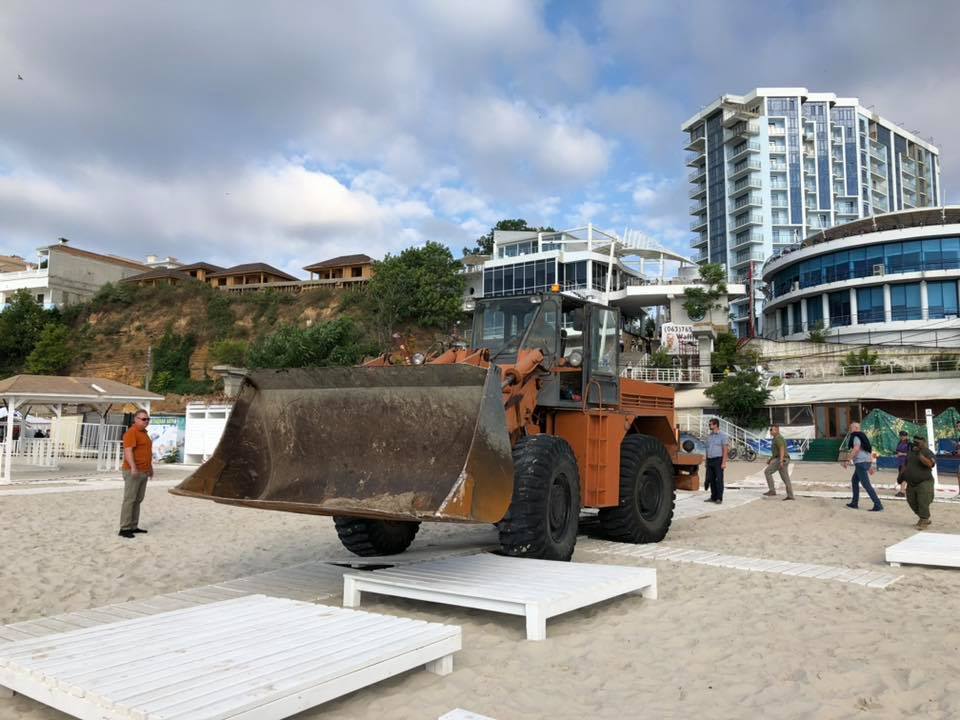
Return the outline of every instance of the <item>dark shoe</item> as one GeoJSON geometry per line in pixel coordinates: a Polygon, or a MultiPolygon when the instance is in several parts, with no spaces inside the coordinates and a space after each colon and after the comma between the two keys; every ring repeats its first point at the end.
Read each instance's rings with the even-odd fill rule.
{"type": "Polygon", "coordinates": [[[769,491],[765,493],[763,493],[763,496],[767,496],[770,497],[775,496],[778,494],[774,491],[769,491]]]}
{"type": "Polygon", "coordinates": [[[717,504],[722,504],[723,500],[722,499],[718,499],[714,501],[717,504]]]}
{"type": "Polygon", "coordinates": [[[135,536],[133,530],[121,530],[118,532],[118,536],[126,538],[132,538],[135,536]]]}
{"type": "Polygon", "coordinates": [[[880,512],[884,510],[883,506],[881,505],[876,505],[869,510],[871,512],[880,512]]]}
{"type": "Polygon", "coordinates": [[[927,519],[920,519],[916,526],[917,530],[922,530],[928,528],[932,524],[931,520],[927,519]]]}
{"type": "Polygon", "coordinates": [[[899,491],[895,493],[894,497],[896,497],[900,498],[905,497],[905,493],[901,491],[899,491]]]}
{"type": "Polygon", "coordinates": [[[144,529],[139,528],[135,528],[131,530],[132,533],[139,534],[146,534],[148,531],[144,529]]]}
{"type": "Polygon", "coordinates": [[[716,501],[712,498],[708,498],[703,501],[705,502],[714,502],[716,501]]]}
{"type": "Polygon", "coordinates": [[[857,504],[849,503],[845,505],[847,506],[846,507],[853,509],[857,509],[858,507],[858,505],[857,504]]]}
{"type": "Polygon", "coordinates": [[[793,496],[788,496],[784,498],[784,501],[790,501],[795,500],[795,497],[793,496]]]}

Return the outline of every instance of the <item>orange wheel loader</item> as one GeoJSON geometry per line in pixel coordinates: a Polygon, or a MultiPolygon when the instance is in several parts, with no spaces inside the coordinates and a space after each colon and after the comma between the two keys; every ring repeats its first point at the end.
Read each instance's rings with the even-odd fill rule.
{"type": "Polygon", "coordinates": [[[216,452],[171,493],[256,508],[333,516],[342,544],[358,556],[402,553],[412,542],[422,521],[493,523],[498,527],[502,552],[508,555],[568,561],[574,551],[581,508],[597,508],[601,531],[612,540],[634,543],[657,542],[666,535],[673,517],[676,482],[692,481],[702,457],[682,452],[675,431],[673,389],[618,376],[620,311],[558,293],[477,300],[470,347],[457,347],[419,364],[390,365],[387,355],[358,367],[255,371],[244,380],[216,452]]]}

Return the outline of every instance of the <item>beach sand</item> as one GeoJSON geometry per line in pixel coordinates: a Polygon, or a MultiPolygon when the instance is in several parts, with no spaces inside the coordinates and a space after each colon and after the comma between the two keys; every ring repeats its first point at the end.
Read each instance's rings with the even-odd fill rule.
{"type": "MultiPolygon", "coordinates": [[[[526,642],[522,618],[368,595],[362,609],[461,625],[464,649],[455,656],[455,672],[445,678],[416,670],[304,713],[297,718],[422,720],[461,707],[496,718],[831,718],[960,717],[960,570],[913,567],[890,568],[883,563],[884,548],[913,534],[914,517],[903,502],[889,502],[884,513],[848,510],[839,499],[803,498],[790,504],[775,497],[675,523],[666,541],[671,547],[711,550],[749,556],[877,570],[905,576],[887,589],[663,561],[651,562],[578,551],[576,561],[655,566],[658,571],[660,600],[624,597],[550,620],[547,642],[526,642]]],[[[171,496],[160,486],[147,491],[141,520],[151,533],[128,541],[116,536],[120,490],[14,495],[0,493],[0,624],[146,597],[286,566],[342,552],[329,518],[243,509],[171,496]]],[[[0,699],[0,719],[36,720],[67,717],[27,698],[0,699]]],[[[934,504],[932,531],[960,533],[960,502],[934,504]]],[[[417,544],[472,531],[480,538],[488,531],[444,525],[423,525],[417,544]]],[[[761,469],[759,463],[735,465],[744,473],[761,469]]]]}

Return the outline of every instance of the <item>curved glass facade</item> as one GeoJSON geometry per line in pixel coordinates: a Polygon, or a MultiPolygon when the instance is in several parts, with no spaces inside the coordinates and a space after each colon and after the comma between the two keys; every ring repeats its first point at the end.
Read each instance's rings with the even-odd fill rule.
{"type": "Polygon", "coordinates": [[[854,278],[864,278],[879,275],[874,269],[883,265],[885,275],[902,273],[960,268],[960,237],[953,236],[920,240],[897,241],[846,250],[838,250],[796,263],[778,272],[773,276],[771,286],[773,299],[793,291],[796,282],[801,289],[854,278]]]}

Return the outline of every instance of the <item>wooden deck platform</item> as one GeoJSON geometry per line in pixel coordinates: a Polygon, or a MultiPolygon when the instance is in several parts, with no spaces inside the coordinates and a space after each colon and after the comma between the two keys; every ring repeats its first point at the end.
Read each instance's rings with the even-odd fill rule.
{"type": "Polygon", "coordinates": [[[546,622],[548,618],[625,594],[637,592],[647,598],[655,599],[657,595],[656,571],[652,569],[609,565],[597,565],[504,557],[488,554],[423,562],[413,565],[344,576],[344,606],[359,607],[362,593],[369,592],[525,616],[528,640],[546,639],[546,622]]]}
{"type": "Polygon", "coordinates": [[[898,566],[902,564],[911,564],[942,567],[960,567],[960,535],[954,534],[924,532],[915,534],[899,543],[886,548],[885,560],[892,566],[898,566]]]}
{"type": "Polygon", "coordinates": [[[259,594],[0,645],[0,684],[83,720],[278,720],[419,666],[442,675],[452,671],[452,655],[461,648],[461,628],[260,595],[259,594]]]}

